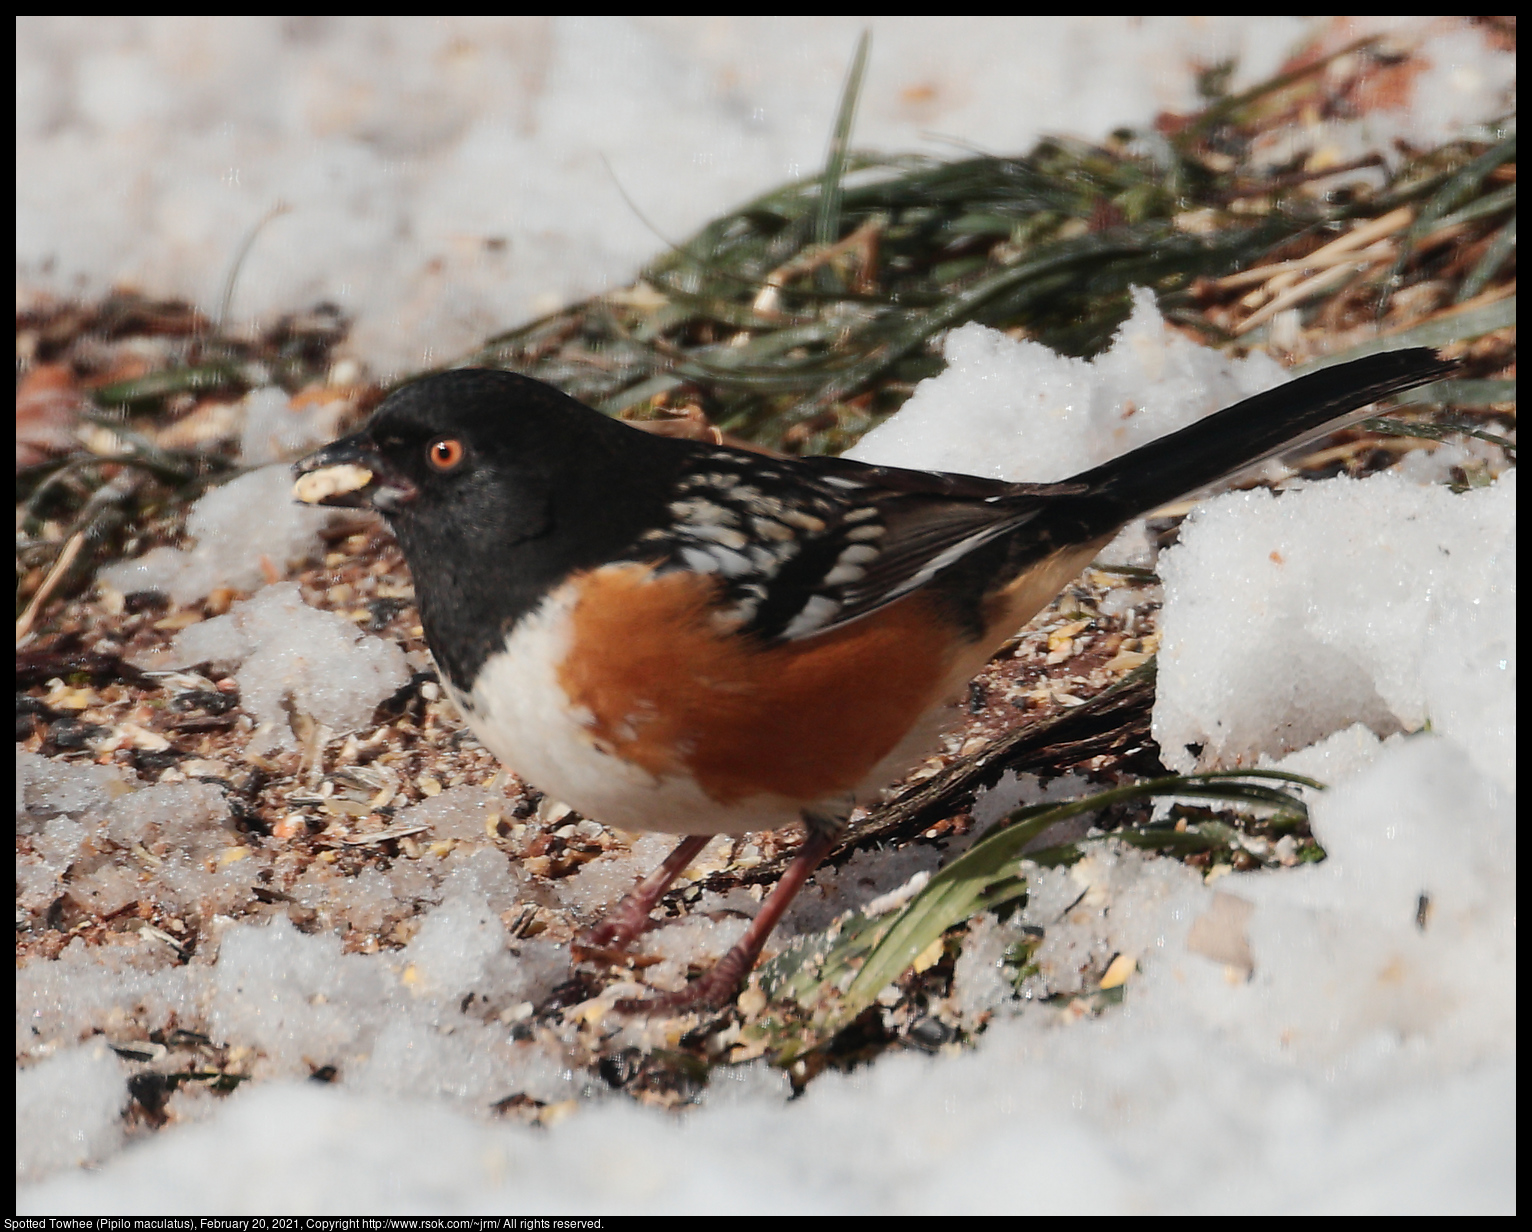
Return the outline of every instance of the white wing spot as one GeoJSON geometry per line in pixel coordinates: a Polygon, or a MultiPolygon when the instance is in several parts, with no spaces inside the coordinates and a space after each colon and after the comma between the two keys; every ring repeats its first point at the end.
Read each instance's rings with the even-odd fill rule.
{"type": "Polygon", "coordinates": [[[731,608],[714,611],[709,618],[713,628],[722,633],[730,633],[747,623],[754,617],[759,605],[759,600],[752,598],[742,600],[731,608]]]}
{"type": "Polygon", "coordinates": [[[758,571],[769,576],[775,573],[780,566],[793,555],[792,551],[781,548],[757,544],[750,549],[751,559],[758,571]]]}
{"type": "Polygon", "coordinates": [[[743,490],[738,494],[740,500],[751,513],[774,519],[780,519],[785,509],[783,502],[768,496],[751,487],[743,490]]]}
{"type": "Polygon", "coordinates": [[[746,548],[749,540],[743,533],[728,526],[704,524],[705,525],[684,525],[677,530],[691,538],[719,544],[727,548],[738,549],[746,548]]]}
{"type": "Polygon", "coordinates": [[[722,547],[711,550],[711,554],[717,559],[721,572],[728,577],[739,577],[751,574],[754,570],[749,558],[739,553],[722,547]]]}
{"type": "Polygon", "coordinates": [[[811,597],[800,612],[783,630],[782,637],[789,640],[806,634],[828,622],[840,608],[839,602],[824,596],[815,595],[811,597]]]}
{"type": "Polygon", "coordinates": [[[704,549],[689,547],[681,547],[680,554],[689,569],[695,572],[708,574],[720,572],[721,568],[721,563],[713,553],[704,549]]]}
{"type": "Polygon", "coordinates": [[[796,537],[792,529],[778,521],[772,519],[757,516],[751,518],[751,528],[761,538],[778,542],[790,542],[796,537]]]}
{"type": "Polygon", "coordinates": [[[732,526],[738,523],[739,518],[737,513],[726,506],[701,498],[694,498],[688,500],[675,502],[670,505],[672,516],[681,521],[703,525],[717,525],[732,526]]]}
{"type": "Polygon", "coordinates": [[[685,491],[700,488],[732,489],[741,483],[739,476],[721,472],[711,472],[689,476],[682,480],[678,486],[685,491]]]}
{"type": "Polygon", "coordinates": [[[837,560],[838,565],[846,565],[861,564],[877,558],[880,553],[879,548],[866,544],[852,544],[841,552],[837,560]]]}
{"type": "Polygon", "coordinates": [[[781,513],[781,520],[800,529],[813,533],[819,533],[825,529],[826,523],[821,519],[800,510],[788,508],[781,513]]]}

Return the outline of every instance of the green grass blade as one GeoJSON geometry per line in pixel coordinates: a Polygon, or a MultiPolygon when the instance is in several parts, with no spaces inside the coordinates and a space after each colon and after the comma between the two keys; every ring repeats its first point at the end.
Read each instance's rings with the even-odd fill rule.
{"type": "MultiPolygon", "coordinates": [[[[849,149],[849,143],[865,70],[870,42],[870,31],[864,30],[860,35],[843,90],[822,178],[814,231],[815,243],[826,246],[834,244],[839,237],[842,185],[849,149]]],[[[823,289],[832,289],[821,281],[823,289]]]]}
{"type": "Polygon", "coordinates": [[[1265,779],[1318,789],[1324,784],[1284,770],[1210,772],[1191,776],[1171,776],[1104,791],[1075,801],[1030,806],[1017,810],[985,831],[966,852],[937,874],[890,924],[869,954],[836,1011],[835,1020],[845,1024],[866,1008],[886,985],[897,979],[916,957],[949,928],[1020,895],[1026,888],[1015,867],[1024,850],[1039,836],[1060,821],[1126,801],[1155,797],[1185,797],[1244,802],[1304,814],[1307,808],[1299,798],[1250,779],[1265,779]]]}
{"type": "Polygon", "coordinates": [[[1516,325],[1516,297],[1511,295],[1488,304],[1443,313],[1414,328],[1367,341],[1349,349],[1291,369],[1294,376],[1302,375],[1368,355],[1416,346],[1443,347],[1455,342],[1470,340],[1516,325]]]}
{"type": "Polygon", "coordinates": [[[1481,189],[1487,177],[1501,165],[1515,160],[1517,136],[1514,132],[1482,153],[1446,180],[1427,202],[1400,243],[1398,255],[1385,282],[1385,292],[1381,297],[1376,311],[1380,320],[1387,310],[1392,288],[1396,285],[1421,239],[1441,226],[1444,219],[1481,189]]]}
{"type": "Polygon", "coordinates": [[[1476,297],[1488,284],[1514,252],[1516,245],[1517,220],[1513,217],[1497,233],[1478,262],[1463,283],[1456,297],[1456,302],[1462,303],[1476,297]]]}

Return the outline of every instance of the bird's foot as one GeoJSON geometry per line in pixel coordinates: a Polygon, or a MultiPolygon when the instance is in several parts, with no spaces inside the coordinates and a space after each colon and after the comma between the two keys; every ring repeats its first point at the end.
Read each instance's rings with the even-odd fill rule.
{"type": "Polygon", "coordinates": [[[648,998],[625,998],[613,1003],[617,1012],[637,1016],[664,1017],[723,1009],[734,1000],[758,954],[736,947],[709,970],[682,989],[648,998]]]}
{"type": "Polygon", "coordinates": [[[673,881],[710,840],[711,835],[685,837],[657,869],[644,878],[598,923],[579,937],[572,947],[576,958],[593,958],[621,963],[627,961],[624,951],[651,925],[650,914],[673,881]]]}

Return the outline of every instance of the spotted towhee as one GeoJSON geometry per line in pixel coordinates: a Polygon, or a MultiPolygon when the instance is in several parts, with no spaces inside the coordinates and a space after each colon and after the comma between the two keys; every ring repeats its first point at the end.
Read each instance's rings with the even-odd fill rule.
{"type": "Polygon", "coordinates": [[[1245,467],[1385,396],[1444,377],[1455,367],[1429,350],[1410,348],[1331,367],[1256,396],[1064,482],[1032,484],[878,467],[827,457],[788,459],[636,431],[535,380],[503,371],[464,369],[426,377],[391,394],[360,431],[299,461],[296,495],[307,502],[376,508],[394,529],[414,578],[422,625],[446,685],[481,742],[526,780],[593,818],[620,827],[688,835],[583,942],[596,950],[624,946],[643,930],[660,895],[714,834],[769,829],[803,818],[809,837],[738,945],[672,1005],[726,1002],[747,973],[789,901],[828,850],[854,802],[899,776],[928,746],[944,708],[1001,644],[1056,595],[1129,520],[1245,467]]]}

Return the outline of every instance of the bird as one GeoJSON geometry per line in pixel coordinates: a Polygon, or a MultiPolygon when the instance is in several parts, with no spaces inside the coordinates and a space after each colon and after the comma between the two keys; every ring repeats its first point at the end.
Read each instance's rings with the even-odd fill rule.
{"type": "Polygon", "coordinates": [[[443,685],[480,743],[525,781],[588,817],[611,826],[684,835],[669,856],[578,941],[584,955],[615,955],[638,939],[665,891],[713,837],[804,824],[804,842],[736,945],[685,989],[623,1007],[647,1014],[722,1007],[735,998],[785,909],[842,833],[852,810],[928,754],[954,699],[996,651],[1079,574],[1126,523],[1346,421],[1380,399],[1451,375],[1458,365],[1423,347],[1374,354],[1298,377],[1063,481],[1037,484],[879,466],[833,457],[779,457],[722,444],[642,433],[525,374],[471,367],[429,374],[390,393],[360,429],[294,463],[294,495],[304,503],[376,509],[392,530],[412,575],[421,624],[443,685]]]}

